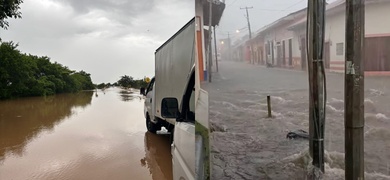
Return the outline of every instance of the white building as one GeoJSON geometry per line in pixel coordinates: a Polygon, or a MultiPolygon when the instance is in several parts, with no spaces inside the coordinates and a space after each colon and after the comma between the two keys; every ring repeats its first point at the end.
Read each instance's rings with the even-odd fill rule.
{"type": "MultiPolygon", "coordinates": [[[[366,0],[365,11],[365,32],[366,36],[365,43],[365,68],[366,74],[381,74],[390,72],[390,20],[389,22],[390,14],[390,0],[366,0]]],[[[326,68],[334,72],[344,72],[345,56],[345,31],[346,7],[345,0],[339,0],[328,5],[326,9],[326,18],[324,56],[325,64],[326,68]]],[[[305,55],[306,49],[305,45],[306,23],[306,17],[305,17],[287,29],[294,31],[294,43],[300,44],[299,50],[295,49],[293,54],[301,54],[302,61],[306,61],[305,55]]]]}

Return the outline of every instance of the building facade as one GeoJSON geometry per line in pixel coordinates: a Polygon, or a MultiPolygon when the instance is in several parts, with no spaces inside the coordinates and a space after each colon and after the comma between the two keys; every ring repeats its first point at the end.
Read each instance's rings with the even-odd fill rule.
{"type": "MultiPolygon", "coordinates": [[[[255,64],[266,64],[278,67],[299,69],[303,70],[307,70],[306,17],[307,9],[305,9],[292,13],[274,22],[258,31],[252,39],[248,41],[251,47],[250,58],[255,64]]],[[[365,31],[366,35],[365,44],[365,68],[366,74],[383,74],[390,73],[390,24],[388,20],[390,16],[390,0],[366,0],[365,15],[365,31]]],[[[344,72],[345,56],[345,12],[346,8],[345,0],[338,0],[326,6],[326,23],[325,32],[324,55],[325,68],[329,71],[334,72],[344,72]]]]}

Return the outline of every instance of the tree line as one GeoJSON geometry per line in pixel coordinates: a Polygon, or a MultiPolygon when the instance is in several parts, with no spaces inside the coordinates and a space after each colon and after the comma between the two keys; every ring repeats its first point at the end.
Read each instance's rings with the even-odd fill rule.
{"type": "MultiPolygon", "coordinates": [[[[0,100],[5,99],[30,96],[41,96],[52,95],[58,93],[76,92],[82,90],[88,90],[96,88],[102,89],[114,86],[119,86],[125,88],[134,88],[138,89],[142,87],[146,87],[150,80],[149,78],[135,80],[133,77],[125,75],[121,77],[118,81],[112,84],[110,83],[102,83],[98,85],[94,85],[91,80],[90,74],[83,71],[76,72],[56,62],[52,63],[49,58],[45,56],[41,57],[21,53],[17,48],[18,45],[12,42],[2,42],[1,37],[0,38],[0,100]]],[[[9,26],[8,18],[22,18],[20,10],[20,6],[23,2],[23,0],[0,0],[0,27],[6,30],[9,26]]]]}
{"type": "Polygon", "coordinates": [[[101,89],[106,88],[113,86],[119,86],[123,88],[132,88],[139,89],[142,87],[146,87],[148,84],[150,80],[148,77],[146,77],[143,79],[137,79],[137,80],[132,77],[133,76],[123,75],[125,76],[121,76],[119,80],[116,82],[112,84],[110,83],[102,83],[97,85],[97,88],[101,89]]]}
{"type": "Polygon", "coordinates": [[[52,63],[49,57],[44,56],[40,57],[33,55],[21,53],[17,48],[18,45],[12,42],[0,42],[0,99],[5,99],[30,96],[41,96],[52,95],[58,93],[76,92],[82,90],[87,90],[94,89],[95,87],[89,74],[84,71],[74,71],[56,62],[52,63]]]}

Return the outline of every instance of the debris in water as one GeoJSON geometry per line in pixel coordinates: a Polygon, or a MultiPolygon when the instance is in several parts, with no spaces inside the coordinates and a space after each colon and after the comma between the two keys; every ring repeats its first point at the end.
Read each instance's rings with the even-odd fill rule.
{"type": "Polygon", "coordinates": [[[376,89],[369,89],[370,93],[370,94],[378,96],[380,96],[384,95],[384,92],[376,89]]]}
{"type": "Polygon", "coordinates": [[[164,126],[160,129],[162,130],[157,131],[156,134],[163,135],[167,135],[171,134],[164,126]]]}
{"type": "Polygon", "coordinates": [[[385,114],[379,113],[374,116],[378,119],[385,119],[385,120],[389,119],[385,114]]]}
{"type": "Polygon", "coordinates": [[[309,139],[309,135],[306,131],[302,130],[298,130],[294,131],[290,131],[287,135],[286,138],[293,139],[299,139],[297,138],[305,139],[309,139]]]}

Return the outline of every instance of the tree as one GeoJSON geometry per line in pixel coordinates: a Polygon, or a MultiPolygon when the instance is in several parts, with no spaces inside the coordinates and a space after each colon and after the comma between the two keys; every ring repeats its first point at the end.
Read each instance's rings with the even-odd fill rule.
{"type": "Polygon", "coordinates": [[[125,75],[123,76],[122,76],[120,80],[118,80],[117,84],[118,82],[118,86],[119,85],[126,88],[134,87],[134,82],[133,77],[125,75]]]}
{"type": "Polygon", "coordinates": [[[23,4],[23,0],[0,0],[0,27],[4,29],[7,29],[9,26],[8,20],[7,22],[6,19],[11,18],[21,18],[22,16],[21,17],[20,7],[19,7],[22,2],[23,4]]]}
{"type": "Polygon", "coordinates": [[[117,85],[127,88],[134,88],[138,89],[142,87],[146,87],[148,84],[148,79],[146,78],[135,80],[131,76],[123,75],[120,80],[112,85],[117,86],[117,85]]]}
{"type": "Polygon", "coordinates": [[[26,55],[17,50],[17,45],[12,42],[0,42],[0,99],[5,99],[29,96],[42,96],[51,95],[58,93],[76,92],[82,90],[89,90],[95,88],[91,80],[90,74],[83,71],[76,72],[71,70],[67,67],[55,62],[55,63],[50,62],[50,58],[44,56],[40,57],[32,55],[26,55]]]}
{"type": "Polygon", "coordinates": [[[103,89],[107,87],[107,84],[103,83],[101,83],[97,85],[98,90],[99,89],[103,89]]]}
{"type": "Polygon", "coordinates": [[[73,78],[77,80],[77,82],[79,85],[77,89],[80,90],[90,90],[95,88],[95,87],[92,82],[90,76],[90,74],[85,72],[86,71],[79,71],[81,72],[77,72],[71,75],[73,78]]]}

